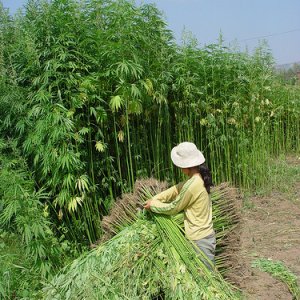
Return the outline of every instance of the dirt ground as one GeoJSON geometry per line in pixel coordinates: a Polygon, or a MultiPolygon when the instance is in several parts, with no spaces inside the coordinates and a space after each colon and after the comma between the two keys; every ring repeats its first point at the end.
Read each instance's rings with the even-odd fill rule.
{"type": "MultiPolygon", "coordinates": [[[[270,275],[255,268],[251,267],[251,263],[258,258],[269,258],[273,260],[280,260],[296,275],[300,278],[300,181],[297,180],[292,186],[289,193],[282,193],[273,189],[271,194],[267,196],[256,196],[250,197],[247,201],[247,205],[242,210],[242,217],[240,229],[240,246],[237,252],[237,268],[228,275],[244,293],[247,299],[252,300],[273,300],[277,299],[288,300],[293,299],[286,285],[270,276],[270,275]]],[[[300,166],[300,160],[296,161],[292,159],[290,163],[296,164],[300,166]]]]}

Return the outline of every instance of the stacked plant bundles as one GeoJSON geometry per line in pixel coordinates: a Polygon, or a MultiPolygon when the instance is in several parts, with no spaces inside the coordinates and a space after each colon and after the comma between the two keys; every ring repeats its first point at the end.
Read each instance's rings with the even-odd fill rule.
{"type": "MultiPolygon", "coordinates": [[[[218,271],[211,272],[207,269],[194,249],[193,245],[184,237],[178,216],[174,218],[167,216],[150,213],[139,209],[147,198],[165,189],[165,185],[153,180],[145,181],[136,183],[135,194],[127,195],[121,200],[117,201],[109,216],[104,219],[105,237],[113,236],[108,240],[99,244],[96,248],[73,262],[71,266],[55,277],[50,284],[44,288],[45,299],[131,299],[181,299],[239,299],[239,294],[222,277],[218,271]]],[[[236,221],[236,214],[229,208],[222,214],[222,208],[227,200],[226,192],[231,192],[231,188],[222,186],[212,192],[215,215],[215,228],[219,240],[227,236],[236,221]]]]}

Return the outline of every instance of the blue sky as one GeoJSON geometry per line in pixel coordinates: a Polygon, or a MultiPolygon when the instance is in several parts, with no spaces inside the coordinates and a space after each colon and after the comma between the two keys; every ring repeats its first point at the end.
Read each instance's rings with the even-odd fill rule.
{"type": "MultiPolygon", "coordinates": [[[[260,40],[266,39],[277,64],[282,64],[296,62],[300,62],[300,0],[136,0],[137,3],[155,3],[158,8],[163,12],[167,23],[179,43],[184,28],[192,33],[198,41],[200,47],[209,44],[217,42],[221,30],[226,45],[238,44],[242,52],[247,48],[251,52],[258,45],[260,40]]],[[[27,2],[27,0],[2,0],[3,5],[9,8],[12,14],[27,2]]]]}

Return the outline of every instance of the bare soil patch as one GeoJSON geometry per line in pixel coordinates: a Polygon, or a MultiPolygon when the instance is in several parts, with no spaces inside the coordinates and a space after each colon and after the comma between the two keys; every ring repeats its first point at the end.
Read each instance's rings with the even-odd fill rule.
{"type": "Polygon", "coordinates": [[[237,257],[237,261],[236,268],[231,271],[228,276],[244,293],[249,300],[268,300],[279,299],[286,300],[293,299],[286,285],[270,276],[269,274],[262,272],[255,268],[251,267],[251,263],[258,258],[269,258],[273,260],[280,260],[296,275],[300,278],[300,182],[298,181],[292,185],[289,193],[282,193],[275,190],[268,196],[256,196],[252,197],[247,201],[248,205],[243,209],[242,214],[240,230],[240,246],[236,253],[237,257]]]}

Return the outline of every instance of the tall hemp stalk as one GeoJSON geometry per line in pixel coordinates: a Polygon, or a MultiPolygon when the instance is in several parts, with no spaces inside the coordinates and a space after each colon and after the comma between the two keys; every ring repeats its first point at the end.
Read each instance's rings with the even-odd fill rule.
{"type": "Polygon", "coordinates": [[[36,180],[36,186],[45,188],[50,195],[52,209],[51,214],[59,232],[74,240],[92,243],[101,236],[100,220],[108,211],[115,196],[124,191],[130,191],[137,177],[153,175],[158,178],[176,182],[183,176],[173,166],[169,157],[170,150],[178,143],[188,139],[195,142],[205,154],[215,182],[229,181],[245,188],[250,188],[267,183],[268,160],[270,156],[293,151],[299,151],[299,87],[286,85],[277,79],[273,70],[273,61],[265,45],[260,46],[253,56],[223,46],[222,35],[217,44],[200,48],[195,40],[189,33],[185,33],[182,45],[176,45],[159,11],[152,5],[137,6],[128,1],[106,1],[102,0],[80,1],[55,0],[50,2],[40,0],[28,2],[23,14],[11,20],[2,10],[1,29],[1,65],[6,77],[2,81],[1,102],[6,111],[5,124],[11,127],[4,132],[17,138],[36,180]],[[19,117],[16,123],[11,122],[17,113],[19,117]],[[11,96],[19,101],[7,101],[11,96]]]}

